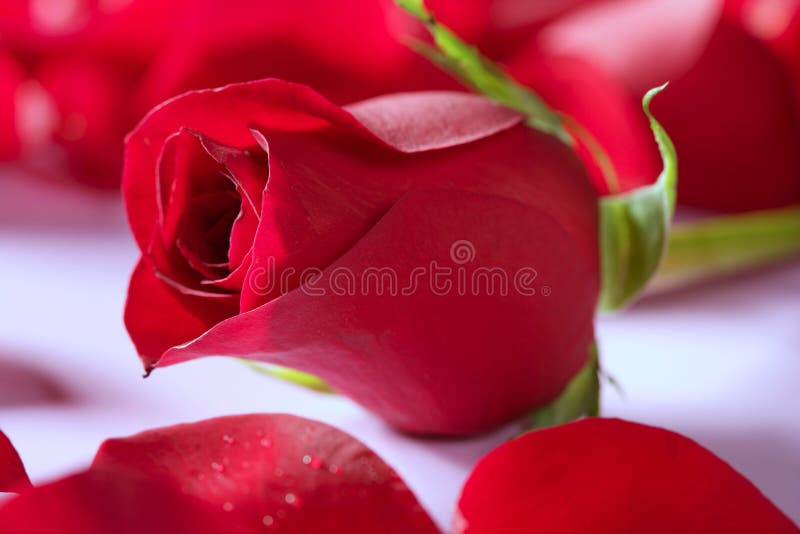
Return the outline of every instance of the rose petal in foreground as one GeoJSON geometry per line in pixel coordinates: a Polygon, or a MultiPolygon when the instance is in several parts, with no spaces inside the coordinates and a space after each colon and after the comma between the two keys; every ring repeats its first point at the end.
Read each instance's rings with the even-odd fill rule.
{"type": "Polygon", "coordinates": [[[666,430],[613,419],[586,419],[563,426],[526,434],[493,451],[478,463],[462,491],[455,532],[475,534],[505,532],[568,532],[572,534],[614,534],[623,532],[672,533],[746,532],[797,533],[797,527],[752,484],[727,464],[690,439],[666,430]]]}
{"type": "Polygon", "coordinates": [[[10,441],[4,433],[0,430],[0,492],[11,492],[27,488],[31,484],[22,462],[17,452],[10,441]]]}
{"type": "Polygon", "coordinates": [[[228,514],[230,531],[239,528],[258,531],[271,527],[282,532],[437,532],[436,527],[398,475],[368,448],[345,433],[324,424],[289,415],[244,415],[225,417],[149,431],[129,438],[109,440],[101,446],[91,469],[109,471],[132,470],[151,479],[172,484],[186,495],[199,498],[228,514]]]}
{"type": "Polygon", "coordinates": [[[167,485],[119,470],[112,471],[92,470],[33,489],[10,501],[0,509],[0,531],[4,534],[139,534],[143,533],[154,534],[222,534],[231,531],[225,512],[198,499],[182,495],[167,485]]]}

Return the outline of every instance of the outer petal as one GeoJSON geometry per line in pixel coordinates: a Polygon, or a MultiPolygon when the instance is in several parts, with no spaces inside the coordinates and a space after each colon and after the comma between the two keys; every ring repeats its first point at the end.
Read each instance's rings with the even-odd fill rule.
{"type": "Polygon", "coordinates": [[[273,79],[231,85],[221,89],[191,92],[171,100],[152,111],[128,137],[123,175],[123,190],[130,224],[141,250],[146,250],[157,216],[155,201],[155,172],[158,153],[164,140],[183,126],[198,131],[221,143],[244,149],[254,145],[250,129],[255,128],[266,135],[270,131],[312,131],[332,125],[380,145],[388,146],[402,152],[419,152],[459,145],[490,135],[519,123],[521,116],[477,96],[454,93],[445,98],[439,93],[425,93],[421,96],[405,97],[402,104],[393,107],[386,99],[380,106],[365,104],[355,107],[352,113],[338,107],[307,87],[273,79]],[[400,130],[381,113],[396,117],[398,108],[419,120],[403,122],[400,130]],[[445,102],[452,113],[444,117],[434,111],[445,102]]]}
{"type": "Polygon", "coordinates": [[[797,533],[797,527],[749,482],[727,464],[693,441],[670,431],[612,419],[588,419],[559,427],[529,433],[496,449],[478,463],[462,491],[454,530],[458,533],[535,532],[561,532],[595,534],[627,532],[669,533],[748,532],[797,533]]]}
{"type": "Polygon", "coordinates": [[[133,470],[155,481],[168,482],[185,494],[211,503],[215,508],[229,512],[229,528],[262,531],[269,527],[282,532],[338,532],[344,529],[351,533],[408,532],[438,532],[434,524],[396,473],[368,448],[348,435],[327,425],[289,415],[246,415],[226,417],[149,431],[129,438],[109,440],[102,445],[91,468],[114,471],[121,468],[133,470]]]}
{"type": "Polygon", "coordinates": [[[20,458],[10,441],[1,430],[0,433],[0,492],[8,492],[17,491],[30,486],[30,481],[20,458]]]}
{"type": "MultiPolygon", "coordinates": [[[[288,366],[320,376],[335,389],[350,396],[397,427],[411,432],[462,435],[489,429],[552,399],[586,361],[598,288],[596,248],[589,255],[582,245],[597,236],[579,238],[547,212],[499,197],[450,190],[420,190],[405,195],[355,247],[330,266],[313,286],[324,291],[297,289],[254,310],[224,321],[196,340],[168,351],[158,365],[167,365],[203,356],[222,355],[245,357],[288,366]],[[441,287],[430,281],[434,269],[431,262],[450,270],[451,285],[460,269],[471,284],[477,268],[499,268],[509,285],[505,297],[499,284],[492,295],[485,285],[460,291],[455,285],[441,287]],[[396,283],[382,282],[383,294],[364,276],[369,269],[388,268],[396,283]],[[451,248],[460,242],[475,254],[471,262],[457,263],[451,248]],[[513,279],[523,268],[535,271],[521,285],[534,290],[535,296],[517,289],[513,279]],[[348,272],[355,276],[354,291],[338,291],[348,272]],[[418,268],[428,269],[427,278],[418,278],[418,268]]],[[[592,214],[594,203],[581,206],[592,214]]]]}
{"type": "MultiPolygon", "coordinates": [[[[400,197],[409,190],[436,188],[456,189],[506,198],[547,211],[569,229],[590,262],[594,262],[596,245],[595,198],[580,162],[569,149],[555,139],[518,125],[464,146],[418,155],[400,154],[379,146],[371,146],[360,139],[328,131],[321,135],[274,134],[270,136],[270,181],[255,242],[251,282],[242,289],[242,311],[250,310],[299,285],[300,274],[309,267],[324,268],[351,248],[400,197]],[[273,282],[287,274],[282,284],[254,279],[267,267],[274,268],[273,282]]],[[[393,135],[410,150],[420,147],[420,142],[456,137],[446,126],[451,125],[444,112],[463,100],[446,93],[435,95],[397,95],[363,103],[354,111],[374,128],[382,126],[386,136],[393,135]],[[411,109],[422,116],[442,118],[424,129],[426,124],[413,125],[416,115],[402,114],[403,109],[411,109]]],[[[489,107],[481,121],[488,125],[505,123],[493,120],[494,107],[489,107]]],[[[472,133],[465,129],[460,138],[472,133]]]]}
{"type": "Polygon", "coordinates": [[[151,533],[156,534],[194,533],[201,534],[223,534],[231,531],[228,518],[222,510],[207,503],[183,495],[164,484],[117,469],[113,471],[93,470],[33,489],[10,501],[0,508],[0,531],[4,534],[106,534],[110,533],[127,534],[151,533]]]}

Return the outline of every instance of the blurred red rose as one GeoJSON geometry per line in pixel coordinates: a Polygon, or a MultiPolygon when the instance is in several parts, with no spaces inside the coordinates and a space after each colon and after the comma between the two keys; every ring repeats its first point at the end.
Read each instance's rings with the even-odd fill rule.
{"type": "Polygon", "coordinates": [[[724,15],[722,2],[715,0],[633,0],[629,2],[601,2],[571,13],[547,26],[540,35],[540,45],[546,52],[576,55],[594,63],[626,83],[633,98],[638,101],[646,89],[670,80],[670,88],[653,104],[653,110],[674,141],[680,160],[679,200],[686,205],[729,211],[738,211],[778,207],[800,202],[800,126],[793,73],[770,45],[747,30],[736,17],[724,15]]]}
{"type": "MultiPolygon", "coordinates": [[[[60,150],[52,156],[47,146],[37,147],[32,156],[38,166],[44,158],[57,170],[64,160],[71,174],[81,182],[102,187],[118,186],[123,137],[150,108],[182,92],[268,77],[280,77],[315,86],[340,103],[347,103],[386,92],[431,87],[456,87],[457,83],[399,41],[403,19],[392,20],[400,13],[390,0],[338,3],[316,0],[300,3],[254,0],[223,2],[216,0],[131,0],[114,3],[95,0],[27,0],[0,5],[0,46],[22,62],[28,75],[39,81],[49,97],[50,141],[60,150]]],[[[16,103],[6,94],[14,90],[16,78],[11,79],[4,64],[0,64],[0,112],[10,113],[16,103]]],[[[15,145],[0,138],[0,157],[12,158],[18,155],[15,145]]],[[[18,128],[11,128],[3,135],[14,135],[18,128]]]]}
{"type": "MultiPolygon", "coordinates": [[[[419,25],[388,0],[337,3],[321,0],[303,2],[192,0],[130,0],[116,4],[94,0],[26,0],[0,6],[0,29],[5,47],[24,63],[28,75],[40,81],[47,96],[45,135],[29,154],[38,167],[47,162],[57,170],[65,165],[77,180],[100,187],[117,186],[123,136],[152,107],[182,92],[269,77],[276,77],[311,85],[340,105],[389,92],[426,89],[458,89],[457,83],[407,46],[404,40],[423,37],[419,25]],[[54,154],[41,140],[59,148],[54,154]]],[[[537,29],[558,15],[601,0],[557,0],[533,4],[516,0],[441,0],[431,3],[436,15],[495,59],[509,64],[513,74],[543,93],[556,109],[574,117],[604,145],[616,165],[623,190],[650,181],[657,173],[659,161],[638,103],[629,101],[627,92],[599,68],[571,58],[550,57],[534,46],[537,29]]],[[[591,157],[585,157],[600,191],[607,191],[605,180],[592,165],[591,157]]],[[[12,101],[0,94],[2,105],[13,110],[12,101]]]]}
{"type": "Polygon", "coordinates": [[[272,79],[186,94],[154,110],[128,138],[122,187],[130,223],[143,256],[130,281],[125,323],[147,369],[205,356],[225,355],[265,361],[312,373],[400,428],[410,432],[461,435],[485,430],[517,417],[553,399],[587,361],[599,284],[596,197],[579,160],[562,142],[524,126],[519,115],[475,95],[443,92],[397,94],[339,108],[306,87],[272,79]]]}
{"type": "Polygon", "coordinates": [[[18,157],[21,149],[20,136],[16,125],[18,121],[17,110],[17,98],[25,77],[23,69],[12,57],[5,54],[0,49],[0,124],[4,125],[0,132],[0,160],[10,159],[18,157]]]}
{"type": "Polygon", "coordinates": [[[50,534],[167,533],[287,532],[336,532],[344,528],[351,533],[406,532],[434,533],[439,531],[400,477],[370,449],[350,436],[328,425],[294,416],[274,413],[224,417],[147,431],[128,438],[107,440],[100,448],[89,470],[23,493],[0,508],[0,533],[50,534]]]}
{"type": "Polygon", "coordinates": [[[703,534],[711,532],[746,532],[797,533],[799,529],[750,482],[723,461],[690,439],[666,430],[618,420],[592,418],[550,429],[528,433],[492,451],[477,464],[462,490],[454,529],[455,533],[476,534],[506,532],[568,532],[572,534],[611,534],[630,532],[703,534]]]}

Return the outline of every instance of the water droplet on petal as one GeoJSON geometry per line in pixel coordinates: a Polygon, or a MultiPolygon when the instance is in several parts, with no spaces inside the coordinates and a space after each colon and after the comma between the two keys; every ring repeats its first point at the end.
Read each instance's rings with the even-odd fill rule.
{"type": "Polygon", "coordinates": [[[312,457],[309,455],[304,455],[302,459],[303,464],[307,465],[311,464],[312,460],[312,457]]]}
{"type": "Polygon", "coordinates": [[[271,448],[272,446],[272,441],[268,438],[262,438],[260,441],[260,445],[265,448],[271,448]]]}
{"type": "Polygon", "coordinates": [[[272,526],[275,522],[273,517],[270,515],[264,515],[262,519],[262,523],[266,526],[272,526]]]}
{"type": "Polygon", "coordinates": [[[223,438],[222,438],[225,443],[229,445],[233,445],[235,442],[235,438],[229,435],[224,435],[223,438]]]}
{"type": "Polygon", "coordinates": [[[337,465],[333,464],[328,467],[328,469],[331,474],[337,475],[341,473],[341,468],[337,465]]]}
{"type": "Polygon", "coordinates": [[[229,512],[233,510],[235,508],[234,507],[233,503],[227,501],[223,503],[222,508],[224,511],[229,512]]]}
{"type": "Polygon", "coordinates": [[[302,502],[301,500],[296,494],[292,493],[287,493],[285,496],[285,502],[290,505],[298,508],[302,506],[302,502]]]}
{"type": "Polygon", "coordinates": [[[224,471],[224,469],[225,469],[223,465],[217,462],[212,462],[210,467],[215,471],[220,473],[224,471]]]}

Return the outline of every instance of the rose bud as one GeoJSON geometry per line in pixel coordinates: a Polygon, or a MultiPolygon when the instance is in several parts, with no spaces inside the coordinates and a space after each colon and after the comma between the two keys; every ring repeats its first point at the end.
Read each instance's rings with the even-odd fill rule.
{"type": "Polygon", "coordinates": [[[277,80],[266,80],[185,94],[153,110],[127,139],[123,192],[131,228],[143,255],[131,278],[125,315],[126,325],[147,370],[206,356],[229,356],[266,362],[313,374],[402,430],[415,433],[465,435],[488,430],[550,402],[588,361],[599,287],[597,198],[584,169],[572,150],[555,138],[527,128],[516,113],[475,95],[441,92],[396,94],[340,108],[306,87],[277,80]]]}
{"type": "Polygon", "coordinates": [[[10,534],[64,533],[71,534],[165,532],[225,533],[230,532],[337,532],[346,527],[348,533],[410,532],[435,533],[438,529],[399,476],[371,450],[350,436],[328,425],[289,415],[257,414],[219,418],[152,430],[127,438],[107,440],[100,448],[90,470],[29,491],[0,508],[0,531],[10,534]]]}
{"type": "Polygon", "coordinates": [[[463,488],[453,529],[455,533],[474,534],[505,532],[568,532],[572,534],[595,534],[627,532],[668,533],[748,532],[797,533],[799,529],[750,482],[719,458],[690,439],[666,430],[618,420],[590,418],[558,427],[528,433],[492,451],[477,464],[463,488]]]}
{"type": "Polygon", "coordinates": [[[577,55],[595,63],[625,83],[636,101],[647,88],[670,80],[670,89],[654,104],[653,111],[673,138],[680,160],[679,201],[687,205],[727,211],[739,211],[781,207],[800,201],[800,153],[796,148],[800,142],[800,127],[795,99],[796,89],[789,71],[770,46],[724,14],[720,1],[686,2],[658,0],[647,2],[601,2],[573,12],[542,30],[540,43],[547,52],[577,55]]]}
{"type": "Polygon", "coordinates": [[[30,486],[30,481],[20,458],[17,452],[10,441],[4,433],[0,430],[0,492],[11,492],[26,488],[30,486]]]}

